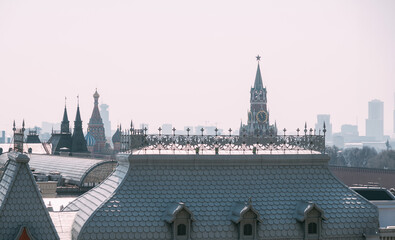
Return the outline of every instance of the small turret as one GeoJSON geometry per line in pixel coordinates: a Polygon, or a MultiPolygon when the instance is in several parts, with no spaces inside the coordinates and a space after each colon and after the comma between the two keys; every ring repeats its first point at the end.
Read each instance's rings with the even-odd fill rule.
{"type": "Polygon", "coordinates": [[[65,104],[64,112],[63,117],[63,119],[61,123],[61,133],[68,133],[70,132],[69,123],[67,112],[66,103],[65,104]]]}
{"type": "Polygon", "coordinates": [[[79,106],[79,104],[78,102],[76,116],[74,123],[74,129],[72,139],[72,152],[88,152],[87,145],[86,141],[84,137],[82,127],[82,123],[79,106]]]}

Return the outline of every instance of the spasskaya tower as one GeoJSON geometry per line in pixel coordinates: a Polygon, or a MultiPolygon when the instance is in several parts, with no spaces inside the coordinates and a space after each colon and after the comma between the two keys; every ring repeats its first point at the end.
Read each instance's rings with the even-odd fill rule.
{"type": "Polygon", "coordinates": [[[267,108],[267,91],[263,84],[262,78],[259,61],[261,57],[258,54],[257,59],[258,63],[256,75],[254,85],[250,91],[250,111],[248,111],[248,120],[246,125],[241,124],[240,131],[240,135],[246,134],[247,135],[277,135],[277,130],[276,125],[270,125],[269,118],[269,112],[267,108]]]}

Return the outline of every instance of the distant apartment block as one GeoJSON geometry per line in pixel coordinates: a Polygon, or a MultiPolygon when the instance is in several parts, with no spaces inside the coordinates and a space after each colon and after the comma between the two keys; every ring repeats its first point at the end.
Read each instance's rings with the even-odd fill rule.
{"type": "Polygon", "coordinates": [[[331,142],[332,140],[332,125],[330,121],[330,115],[328,114],[321,114],[317,115],[317,122],[315,126],[316,133],[318,134],[321,129],[321,134],[323,134],[322,132],[324,123],[325,123],[326,129],[326,140],[327,142],[331,142]]]}
{"type": "Polygon", "coordinates": [[[0,143],[6,143],[5,131],[1,131],[0,139],[0,143]]]}
{"type": "Polygon", "coordinates": [[[384,127],[383,129],[384,123],[384,103],[381,101],[376,99],[371,101],[368,104],[368,119],[366,119],[366,136],[376,141],[380,141],[383,139],[384,127]]]}
{"type": "Polygon", "coordinates": [[[163,124],[162,127],[162,134],[168,135],[172,134],[172,128],[173,128],[172,124],[163,124]]]}
{"type": "Polygon", "coordinates": [[[111,121],[109,119],[109,113],[108,109],[109,105],[105,104],[101,104],[100,107],[100,113],[102,117],[104,127],[105,131],[105,135],[106,137],[110,137],[112,135],[111,132],[111,121]]]}
{"type": "Polygon", "coordinates": [[[359,134],[358,127],[357,125],[345,124],[341,126],[341,135],[344,139],[344,142],[358,142],[359,140],[359,134]]]}

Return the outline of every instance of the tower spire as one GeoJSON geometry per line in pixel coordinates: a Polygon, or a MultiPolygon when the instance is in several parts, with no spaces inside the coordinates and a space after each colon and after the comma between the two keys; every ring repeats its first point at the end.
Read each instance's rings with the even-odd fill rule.
{"type": "Polygon", "coordinates": [[[74,123],[74,130],[72,138],[72,152],[88,152],[87,148],[87,144],[83,134],[82,125],[81,115],[80,114],[79,104],[78,102],[76,115],[74,123]]]}
{"type": "Polygon", "coordinates": [[[69,123],[67,111],[66,104],[66,96],[65,98],[65,103],[64,112],[63,119],[61,123],[61,132],[64,133],[68,133],[70,132],[69,127],[69,123]]]}
{"type": "Polygon", "coordinates": [[[257,89],[262,89],[263,87],[263,83],[261,73],[260,66],[259,61],[260,63],[261,56],[257,55],[256,58],[258,63],[256,75],[254,84],[254,88],[257,89]]]}
{"type": "Polygon", "coordinates": [[[79,104],[77,107],[77,111],[75,121],[75,125],[78,121],[79,124],[81,122],[82,124],[80,113],[79,104]]]}

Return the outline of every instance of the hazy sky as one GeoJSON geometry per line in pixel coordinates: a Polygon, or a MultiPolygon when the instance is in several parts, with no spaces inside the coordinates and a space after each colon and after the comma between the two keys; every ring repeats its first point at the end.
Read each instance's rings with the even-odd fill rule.
{"type": "Polygon", "coordinates": [[[255,55],[262,55],[261,66],[263,79],[268,91],[268,103],[271,121],[276,120],[280,129],[285,127],[290,130],[303,126],[306,120],[309,127],[314,127],[317,114],[330,114],[334,132],[338,132],[342,124],[358,124],[360,135],[365,135],[365,120],[368,114],[368,100],[377,99],[384,101],[385,133],[392,133],[395,83],[395,1],[342,0],[338,1],[204,1],[110,1],[0,0],[0,129],[11,130],[14,118],[20,124],[24,117],[28,127],[41,126],[41,121],[60,122],[63,114],[64,100],[66,95],[70,121],[74,121],[78,93],[85,131],[93,108],[93,94],[96,87],[101,96],[100,102],[108,104],[113,127],[120,123],[128,126],[131,119],[137,124],[148,123],[153,129],[164,123],[171,123],[180,130],[184,125],[216,124],[221,128],[238,128],[241,120],[246,121],[249,104],[249,92],[254,80],[257,64],[255,55]]]}

